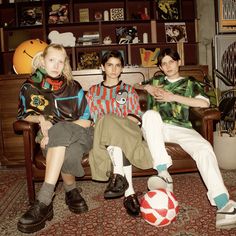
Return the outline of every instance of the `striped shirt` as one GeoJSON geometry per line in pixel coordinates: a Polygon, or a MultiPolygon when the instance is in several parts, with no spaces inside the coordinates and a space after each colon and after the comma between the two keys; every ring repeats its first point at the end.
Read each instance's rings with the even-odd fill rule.
{"type": "Polygon", "coordinates": [[[140,119],[142,114],[139,103],[139,98],[135,90],[132,86],[126,84],[121,81],[116,85],[111,87],[105,86],[103,82],[97,85],[92,86],[89,90],[86,96],[90,109],[91,115],[94,121],[94,122],[106,114],[114,114],[120,117],[126,117],[130,115],[134,116],[140,119]]]}

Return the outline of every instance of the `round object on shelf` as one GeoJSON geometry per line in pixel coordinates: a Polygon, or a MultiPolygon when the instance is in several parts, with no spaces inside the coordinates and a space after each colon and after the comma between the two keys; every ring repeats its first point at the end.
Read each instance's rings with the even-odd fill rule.
{"type": "Polygon", "coordinates": [[[32,64],[33,60],[36,55],[44,50],[48,44],[38,39],[30,39],[32,40],[28,40],[21,43],[16,49],[13,56],[13,68],[16,74],[25,74],[32,73],[32,64]]]}

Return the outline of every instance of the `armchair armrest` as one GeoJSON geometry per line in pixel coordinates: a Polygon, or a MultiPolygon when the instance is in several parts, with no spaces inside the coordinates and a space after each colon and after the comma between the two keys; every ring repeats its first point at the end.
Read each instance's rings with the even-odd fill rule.
{"type": "Polygon", "coordinates": [[[23,136],[23,140],[25,157],[26,164],[27,166],[27,162],[30,163],[33,161],[35,154],[40,147],[39,146],[35,141],[35,138],[39,129],[39,125],[36,123],[34,123],[22,120],[18,120],[13,123],[13,128],[15,132],[15,133],[24,135],[23,136]]]}
{"type": "Polygon", "coordinates": [[[190,121],[192,122],[193,126],[193,128],[197,131],[206,139],[213,145],[213,129],[214,121],[219,121],[220,117],[220,111],[215,108],[191,108],[190,111],[190,121]]]}

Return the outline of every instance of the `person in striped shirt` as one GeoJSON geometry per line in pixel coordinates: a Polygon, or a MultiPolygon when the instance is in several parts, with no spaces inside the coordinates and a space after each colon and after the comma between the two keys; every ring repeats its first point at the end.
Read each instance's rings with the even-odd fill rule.
{"type": "Polygon", "coordinates": [[[104,198],[108,199],[120,197],[124,195],[124,206],[129,214],[133,216],[139,215],[140,209],[140,205],[132,183],[132,165],[143,169],[152,167],[152,158],[148,148],[147,143],[143,140],[141,127],[142,119],[142,114],[139,103],[139,98],[134,88],[130,85],[126,84],[119,79],[124,65],[124,61],[120,52],[116,50],[107,52],[103,55],[101,64],[104,75],[104,81],[99,84],[92,86],[87,93],[86,97],[90,108],[91,116],[95,124],[93,148],[90,152],[89,161],[93,180],[105,181],[109,178],[109,182],[104,193],[104,198]],[[112,171],[110,178],[107,174],[112,171]]]}

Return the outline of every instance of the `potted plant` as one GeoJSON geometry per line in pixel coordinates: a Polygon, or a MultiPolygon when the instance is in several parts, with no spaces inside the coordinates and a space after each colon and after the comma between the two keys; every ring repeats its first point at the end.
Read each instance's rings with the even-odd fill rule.
{"type": "Polygon", "coordinates": [[[217,70],[214,70],[214,76],[215,80],[211,80],[209,76],[205,78],[206,84],[211,88],[208,92],[209,98],[210,96],[211,105],[217,107],[221,114],[219,122],[216,125],[216,130],[214,133],[214,150],[218,160],[219,167],[223,169],[236,169],[236,108],[236,84],[234,80],[233,81],[226,77],[224,74],[217,70]],[[216,87],[216,79],[218,79],[224,83],[229,89],[222,91],[216,87]]]}

